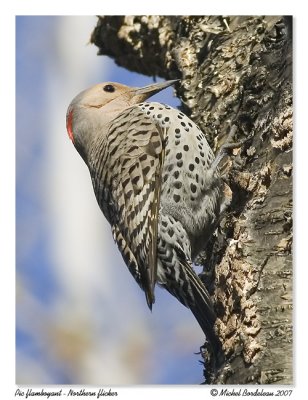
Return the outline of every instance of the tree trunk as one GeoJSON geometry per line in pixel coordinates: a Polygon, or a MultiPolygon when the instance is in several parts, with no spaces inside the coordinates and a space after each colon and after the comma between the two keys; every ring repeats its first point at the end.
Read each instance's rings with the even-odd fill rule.
{"type": "Polygon", "coordinates": [[[181,78],[178,93],[182,100],[184,111],[202,128],[215,152],[226,141],[231,126],[236,126],[235,140],[244,142],[239,148],[233,149],[224,167],[226,179],[233,193],[232,201],[218,232],[198,259],[204,266],[203,278],[212,296],[217,314],[216,331],[222,343],[227,362],[219,372],[213,373],[210,368],[211,360],[206,359],[205,370],[206,383],[246,384],[251,383],[265,384],[269,383],[292,384],[292,88],[292,17],[269,17],[248,16],[235,17],[173,16],[109,16],[100,18],[91,39],[99,48],[99,53],[113,57],[116,63],[133,71],[169,79],[181,78]]]}

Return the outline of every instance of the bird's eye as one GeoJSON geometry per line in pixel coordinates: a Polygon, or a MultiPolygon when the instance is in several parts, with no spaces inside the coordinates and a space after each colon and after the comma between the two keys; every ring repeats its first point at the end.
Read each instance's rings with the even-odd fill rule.
{"type": "Polygon", "coordinates": [[[112,85],[108,84],[104,86],[103,89],[106,93],[107,92],[111,93],[115,91],[115,87],[112,85]]]}

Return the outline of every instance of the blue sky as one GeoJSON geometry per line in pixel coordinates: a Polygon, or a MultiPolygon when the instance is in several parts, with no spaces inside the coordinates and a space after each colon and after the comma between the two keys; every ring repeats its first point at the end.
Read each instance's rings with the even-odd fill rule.
{"type": "MultiPolygon", "coordinates": [[[[203,342],[203,334],[190,312],[167,293],[158,288],[156,292],[157,300],[152,313],[148,310],[144,296],[128,272],[113,242],[109,227],[97,206],[86,167],[68,139],[65,128],[66,108],[73,97],[86,87],[101,81],[116,81],[133,86],[142,86],[152,82],[152,78],[133,73],[117,66],[109,58],[96,55],[97,48],[86,43],[96,23],[96,17],[29,17],[16,18],[16,267],[17,271],[16,334],[16,378],[18,383],[29,384],[179,384],[199,384],[202,380],[202,367],[199,363],[200,356],[194,354],[203,342]]],[[[179,106],[179,100],[173,97],[173,89],[169,89],[154,97],[158,101],[179,106]]]]}

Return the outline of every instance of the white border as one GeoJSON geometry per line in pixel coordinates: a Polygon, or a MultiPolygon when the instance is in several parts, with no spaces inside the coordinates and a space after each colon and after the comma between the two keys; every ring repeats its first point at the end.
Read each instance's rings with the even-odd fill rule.
{"type": "MultiPolygon", "coordinates": [[[[124,14],[168,14],[186,15],[200,14],[205,15],[216,14],[231,15],[248,14],[265,14],[294,15],[295,43],[294,55],[295,81],[295,104],[299,110],[295,112],[296,140],[295,157],[296,242],[295,247],[296,255],[295,259],[297,269],[294,275],[294,297],[296,306],[295,319],[296,353],[293,357],[296,363],[294,393],[290,398],[305,399],[306,364],[307,360],[307,343],[303,340],[307,331],[307,270],[306,241],[308,237],[307,230],[307,181],[306,164],[308,148],[307,143],[307,122],[305,116],[308,93],[307,82],[308,67],[307,58],[307,15],[304,7],[305,1],[277,1],[261,0],[250,2],[246,0],[202,1],[175,2],[171,0],[165,1],[142,2],[142,9],[139,2],[115,2],[107,7],[106,1],[80,1],[76,2],[66,1],[17,0],[8,2],[2,2],[0,12],[1,19],[0,30],[1,61],[0,66],[0,104],[2,124],[1,129],[0,188],[0,242],[3,252],[1,267],[1,330],[0,350],[2,367],[0,374],[1,381],[0,392],[1,398],[13,399],[16,388],[15,383],[15,247],[14,239],[15,235],[15,104],[15,15],[76,15],[107,14],[111,15],[124,14]]],[[[150,389],[154,396],[173,395],[179,400],[192,394],[196,398],[210,398],[209,388],[182,387],[167,387],[150,389]]],[[[146,390],[149,395],[148,388],[129,389],[118,388],[119,396],[123,398],[131,394],[133,399],[144,398],[146,390]]],[[[57,386],[51,388],[57,391],[57,386]]]]}

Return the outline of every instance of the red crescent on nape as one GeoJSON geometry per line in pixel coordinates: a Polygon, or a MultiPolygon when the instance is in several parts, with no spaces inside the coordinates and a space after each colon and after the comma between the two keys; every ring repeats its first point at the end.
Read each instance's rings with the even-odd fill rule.
{"type": "Polygon", "coordinates": [[[72,127],[73,114],[73,110],[70,110],[67,116],[66,121],[66,126],[69,137],[72,141],[74,144],[74,139],[72,127]]]}

